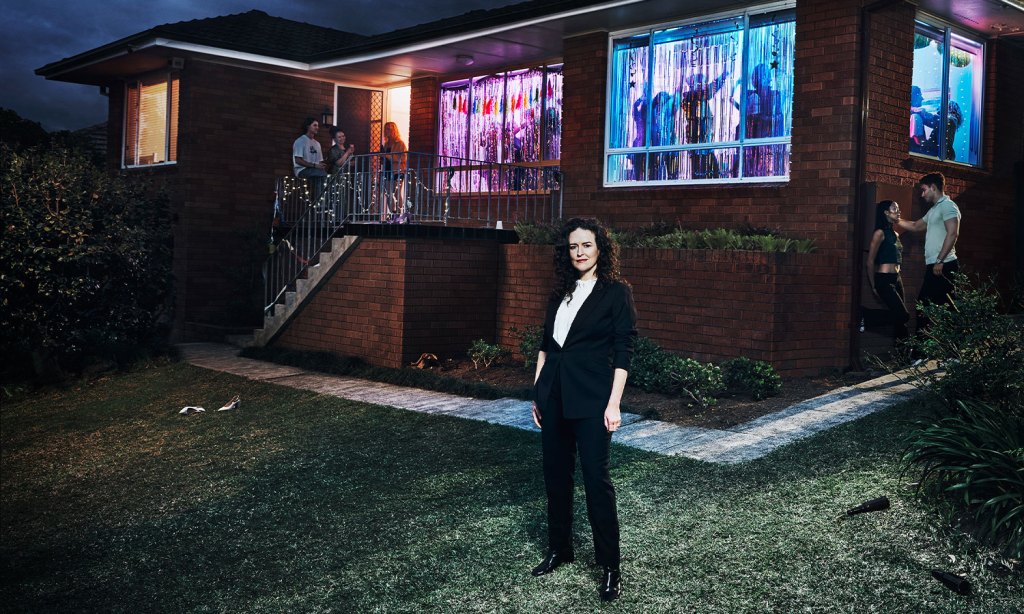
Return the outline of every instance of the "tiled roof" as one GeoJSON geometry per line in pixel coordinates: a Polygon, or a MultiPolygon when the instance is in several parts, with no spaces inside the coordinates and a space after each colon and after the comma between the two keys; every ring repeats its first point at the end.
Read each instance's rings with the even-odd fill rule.
{"type": "Polygon", "coordinates": [[[308,59],[312,61],[320,61],[371,50],[384,49],[473,31],[586,7],[607,2],[609,0],[530,0],[488,10],[479,9],[458,15],[365,38],[361,41],[352,41],[347,46],[326,50],[308,59]]]}
{"type": "Polygon", "coordinates": [[[252,10],[245,13],[180,22],[158,26],[150,30],[151,34],[185,42],[189,42],[238,51],[300,61],[305,61],[308,57],[325,51],[344,48],[364,41],[367,37],[357,34],[271,16],[261,10],[252,10]]]}

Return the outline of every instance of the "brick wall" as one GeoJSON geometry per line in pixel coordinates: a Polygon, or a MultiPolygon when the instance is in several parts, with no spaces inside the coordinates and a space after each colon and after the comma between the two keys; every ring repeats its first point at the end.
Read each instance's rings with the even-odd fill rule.
{"type": "Polygon", "coordinates": [[[391,239],[363,239],[330,279],[307,303],[274,344],[282,347],[310,351],[327,351],[343,355],[358,356],[377,366],[399,367],[413,361],[425,351],[442,357],[463,357],[472,341],[483,338],[489,342],[495,342],[497,289],[497,245],[490,242],[461,240],[391,239]]]}
{"type": "MultiPolygon", "coordinates": [[[[150,177],[170,188],[174,214],[175,338],[220,337],[224,332],[258,325],[262,316],[262,266],[269,237],[275,177],[291,173],[291,147],[306,116],[319,117],[323,108],[333,106],[333,84],[213,64],[189,58],[182,72],[179,116],[178,163],[174,166],[129,170],[130,175],[150,177]]],[[[108,131],[109,152],[108,165],[112,170],[120,168],[123,125],[123,85],[111,85],[108,131]]],[[[318,135],[325,152],[331,140],[325,128],[318,135]]]]}
{"type": "MultiPolygon", "coordinates": [[[[846,355],[835,350],[846,342],[844,327],[846,315],[836,297],[815,292],[815,288],[831,279],[838,263],[836,257],[825,254],[773,254],[760,252],[624,248],[620,253],[623,276],[631,283],[638,314],[638,331],[664,348],[698,360],[716,362],[740,356],[769,361],[785,376],[807,375],[846,366],[846,355]]],[[[542,323],[552,281],[551,246],[507,245],[501,247],[497,322],[500,344],[517,351],[518,340],[507,331],[513,326],[521,330],[542,323]]]]}
{"type": "Polygon", "coordinates": [[[276,346],[307,351],[323,351],[362,358],[373,365],[397,367],[403,364],[403,319],[407,311],[405,298],[407,246],[403,241],[372,239],[363,239],[333,275],[307,303],[275,342],[276,346]]]}

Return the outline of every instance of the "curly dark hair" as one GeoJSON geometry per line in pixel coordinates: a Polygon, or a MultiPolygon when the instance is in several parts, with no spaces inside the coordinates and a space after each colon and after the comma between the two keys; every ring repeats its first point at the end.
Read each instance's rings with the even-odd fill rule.
{"type": "Polygon", "coordinates": [[[553,258],[556,278],[556,282],[552,292],[552,297],[559,300],[567,297],[571,300],[579,274],[572,264],[568,249],[569,234],[578,229],[587,230],[594,233],[598,250],[597,274],[599,287],[612,282],[625,283],[620,274],[619,251],[618,244],[612,239],[607,230],[596,218],[574,218],[565,222],[559,231],[555,240],[553,258]]]}

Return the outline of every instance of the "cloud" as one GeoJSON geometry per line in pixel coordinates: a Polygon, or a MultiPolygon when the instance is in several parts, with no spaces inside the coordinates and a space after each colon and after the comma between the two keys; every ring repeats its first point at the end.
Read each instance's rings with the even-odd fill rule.
{"type": "Polygon", "coordinates": [[[460,0],[327,0],[159,0],[142,4],[134,0],[78,0],[28,0],[5,8],[5,17],[0,27],[0,84],[0,106],[13,109],[25,118],[41,122],[46,130],[77,129],[105,121],[107,114],[107,99],[101,96],[97,87],[48,81],[34,74],[34,70],[47,64],[67,58],[161,24],[244,12],[256,8],[275,16],[362,34],[375,34],[402,28],[473,10],[510,4],[514,0],[477,0],[468,3],[460,0]]]}

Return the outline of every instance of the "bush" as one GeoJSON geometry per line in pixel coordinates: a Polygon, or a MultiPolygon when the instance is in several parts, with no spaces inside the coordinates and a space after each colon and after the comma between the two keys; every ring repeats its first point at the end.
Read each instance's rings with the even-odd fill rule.
{"type": "Polygon", "coordinates": [[[998,313],[999,297],[989,284],[973,284],[964,276],[958,276],[953,309],[937,305],[923,306],[922,311],[932,322],[923,337],[908,339],[904,348],[926,359],[939,361],[942,370],[929,370],[923,365],[916,368],[915,382],[939,398],[947,408],[955,412],[959,401],[982,401],[1002,411],[1010,411],[1024,407],[1024,326],[1014,318],[998,313]]]}
{"type": "Polygon", "coordinates": [[[2,193],[4,228],[0,246],[0,296],[0,350],[5,354],[5,377],[58,376],[66,371],[79,372],[91,361],[111,362],[120,366],[164,346],[170,322],[171,263],[169,210],[167,198],[149,196],[143,186],[107,176],[83,155],[63,149],[14,151],[2,146],[2,193]]]}
{"type": "Polygon", "coordinates": [[[1024,418],[1018,413],[998,411],[982,403],[960,402],[958,414],[934,424],[923,424],[909,441],[904,459],[909,465],[917,465],[922,473],[921,484],[934,481],[947,492],[962,495],[962,502],[974,515],[976,532],[981,538],[1004,545],[1012,558],[1020,558],[1024,553],[1024,418]]]}
{"type": "Polygon", "coordinates": [[[491,344],[482,339],[473,341],[467,354],[474,364],[474,369],[478,369],[482,366],[486,368],[490,367],[493,362],[505,354],[506,350],[498,345],[491,344]]]}
{"type": "Polygon", "coordinates": [[[536,325],[531,325],[521,330],[514,326],[508,329],[509,334],[518,340],[518,349],[524,360],[524,367],[528,369],[536,365],[537,357],[543,338],[544,326],[536,325]]]}
{"type": "MultiPolygon", "coordinates": [[[[815,250],[814,240],[810,239],[797,239],[782,237],[762,229],[752,229],[742,232],[724,228],[697,230],[685,229],[662,223],[635,229],[610,232],[621,247],[729,250],[749,250],[753,251],[809,253],[815,250]]],[[[553,244],[557,231],[557,226],[540,226],[529,223],[518,223],[515,228],[523,244],[553,244]]]]}
{"type": "Polygon", "coordinates": [[[536,224],[528,222],[517,222],[514,227],[521,243],[539,245],[553,245],[561,225],[560,220],[550,224],[536,224]]]}
{"type": "Polygon", "coordinates": [[[755,361],[745,357],[740,357],[723,362],[721,366],[723,373],[724,384],[728,389],[747,393],[755,400],[761,400],[767,397],[777,395],[782,385],[782,379],[776,372],[770,363],[762,361],[755,361]]]}
{"type": "Polygon", "coordinates": [[[684,394],[694,403],[705,408],[715,404],[715,395],[720,394],[724,389],[721,370],[717,366],[703,363],[676,355],[661,349],[655,342],[645,337],[638,337],[634,347],[634,353],[630,368],[629,383],[645,391],[676,395],[684,394]]]}

